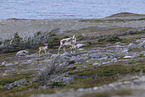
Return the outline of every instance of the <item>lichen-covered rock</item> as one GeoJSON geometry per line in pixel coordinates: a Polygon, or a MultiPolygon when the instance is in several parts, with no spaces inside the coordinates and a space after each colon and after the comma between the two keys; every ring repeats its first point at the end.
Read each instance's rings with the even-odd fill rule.
{"type": "Polygon", "coordinates": [[[4,86],[4,89],[11,89],[15,87],[15,86],[19,86],[23,85],[27,83],[26,79],[22,79],[18,81],[16,81],[14,82],[4,86]]]}
{"type": "Polygon", "coordinates": [[[85,44],[77,44],[77,48],[79,48],[85,46],[85,44]]]}
{"type": "Polygon", "coordinates": [[[133,58],[133,56],[125,56],[122,58],[133,58]]]}
{"type": "Polygon", "coordinates": [[[110,61],[112,62],[118,62],[117,58],[115,58],[110,61]]]}
{"type": "Polygon", "coordinates": [[[139,46],[133,43],[131,43],[126,47],[129,49],[139,48],[139,46]]]}
{"type": "Polygon", "coordinates": [[[6,66],[10,66],[17,65],[13,63],[9,63],[4,61],[4,62],[1,64],[6,66]]]}
{"type": "Polygon", "coordinates": [[[5,61],[1,63],[3,64],[2,65],[8,64],[9,63],[5,61]]]}
{"type": "Polygon", "coordinates": [[[101,64],[99,63],[93,63],[93,65],[101,66],[101,64]]]}
{"type": "Polygon", "coordinates": [[[125,55],[128,54],[128,50],[129,52],[128,48],[125,48],[120,52],[125,55]]]}
{"type": "Polygon", "coordinates": [[[8,73],[12,71],[11,70],[5,70],[4,73],[8,73]]]}
{"type": "Polygon", "coordinates": [[[23,50],[19,51],[15,54],[18,56],[24,56],[28,54],[29,52],[26,50],[23,50]]]}
{"type": "Polygon", "coordinates": [[[4,66],[12,66],[17,64],[9,63],[4,66]]]}
{"type": "Polygon", "coordinates": [[[60,55],[62,56],[71,56],[71,53],[65,52],[62,54],[60,55]]]}
{"type": "Polygon", "coordinates": [[[71,83],[72,81],[74,81],[74,76],[65,77],[64,75],[58,76],[57,75],[52,77],[51,79],[52,82],[60,82],[60,84],[62,84],[65,85],[71,83]],[[61,83],[62,82],[62,83],[61,83]]]}
{"type": "Polygon", "coordinates": [[[138,44],[138,47],[145,47],[145,39],[144,41],[138,44]]]}

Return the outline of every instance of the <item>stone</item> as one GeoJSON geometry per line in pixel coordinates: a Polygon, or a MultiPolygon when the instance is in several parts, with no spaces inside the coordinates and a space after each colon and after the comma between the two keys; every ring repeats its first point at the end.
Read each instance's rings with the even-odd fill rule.
{"type": "Polygon", "coordinates": [[[37,61],[34,59],[30,59],[29,61],[28,59],[26,63],[29,63],[27,64],[32,63],[37,61]]]}
{"type": "Polygon", "coordinates": [[[77,48],[79,48],[85,46],[85,44],[77,44],[77,48]]]}
{"type": "Polygon", "coordinates": [[[128,53],[128,48],[124,48],[121,52],[122,53],[128,53]]]}
{"type": "Polygon", "coordinates": [[[101,64],[99,63],[93,63],[93,65],[101,66],[101,64]]]}
{"type": "Polygon", "coordinates": [[[114,44],[118,45],[123,44],[121,42],[117,42],[114,44]]]}
{"type": "Polygon", "coordinates": [[[86,61],[86,59],[80,58],[76,58],[75,61],[81,63],[86,61]]]}
{"type": "Polygon", "coordinates": [[[133,58],[137,58],[140,57],[140,54],[135,54],[134,53],[133,58]]]}
{"type": "Polygon", "coordinates": [[[17,68],[15,68],[10,71],[13,71],[20,70],[17,68]]]}
{"type": "Polygon", "coordinates": [[[37,53],[33,53],[35,54],[26,55],[26,57],[37,57],[38,56],[37,53]]]}
{"type": "Polygon", "coordinates": [[[133,58],[133,56],[125,56],[122,58],[133,58]]]}
{"type": "Polygon", "coordinates": [[[72,83],[70,82],[74,81],[74,78],[72,77],[63,77],[63,81],[67,84],[72,83]]]}
{"type": "Polygon", "coordinates": [[[117,45],[114,47],[123,47],[125,46],[117,45]]]}
{"type": "Polygon", "coordinates": [[[2,65],[8,64],[9,63],[5,61],[1,63],[3,64],[2,65]]]}
{"type": "Polygon", "coordinates": [[[62,56],[70,56],[71,54],[72,53],[64,52],[64,53],[60,55],[62,56]]]}
{"type": "Polygon", "coordinates": [[[12,63],[8,63],[4,65],[6,66],[10,66],[17,65],[12,63]]]}
{"type": "Polygon", "coordinates": [[[145,54],[145,51],[141,51],[140,54],[145,54]]]}
{"type": "Polygon", "coordinates": [[[11,89],[15,87],[15,86],[19,86],[23,85],[27,83],[26,79],[22,79],[18,81],[16,81],[14,82],[4,86],[4,89],[11,89]]]}
{"type": "Polygon", "coordinates": [[[43,60],[38,62],[41,63],[48,63],[52,61],[52,59],[45,59],[43,60]]]}
{"type": "Polygon", "coordinates": [[[4,73],[8,73],[12,71],[11,70],[5,70],[4,73]]]}
{"type": "Polygon", "coordinates": [[[145,39],[144,41],[138,44],[138,47],[144,47],[145,45],[145,39]]]}
{"type": "Polygon", "coordinates": [[[51,81],[54,82],[60,82],[60,85],[62,81],[64,82],[62,84],[66,85],[67,84],[72,83],[70,82],[74,81],[74,77],[73,76],[65,77],[63,76],[65,75],[56,76],[58,75],[52,75],[51,77],[51,81]]]}
{"type": "Polygon", "coordinates": [[[91,54],[96,53],[100,53],[100,50],[89,50],[88,53],[93,53],[91,54]]]}
{"type": "Polygon", "coordinates": [[[26,50],[20,50],[22,51],[18,51],[16,55],[19,56],[24,56],[28,54],[29,52],[26,50]]]}
{"type": "Polygon", "coordinates": [[[79,51],[83,51],[85,49],[81,48],[80,47],[79,51]]]}
{"type": "Polygon", "coordinates": [[[133,43],[131,43],[126,47],[129,49],[138,48],[139,46],[133,43]]]}
{"type": "Polygon", "coordinates": [[[136,42],[140,43],[144,41],[143,39],[140,39],[136,40],[136,42]]]}
{"type": "Polygon", "coordinates": [[[14,62],[14,64],[18,65],[20,63],[18,62],[14,62]]]}
{"type": "Polygon", "coordinates": [[[58,54],[52,54],[50,58],[55,58],[60,55],[58,54]]]}
{"type": "Polygon", "coordinates": [[[109,61],[105,62],[101,63],[103,64],[109,64],[111,62],[109,61]]]}
{"type": "Polygon", "coordinates": [[[93,87],[93,90],[97,90],[99,88],[97,87],[93,87]]]}
{"type": "Polygon", "coordinates": [[[100,61],[105,60],[109,59],[108,58],[108,56],[100,58],[99,59],[100,61]]]}
{"type": "Polygon", "coordinates": [[[102,53],[93,53],[88,56],[91,58],[98,58],[102,56],[102,53]]]}
{"type": "Polygon", "coordinates": [[[117,62],[118,61],[117,58],[115,58],[110,61],[112,62],[117,62]]]}

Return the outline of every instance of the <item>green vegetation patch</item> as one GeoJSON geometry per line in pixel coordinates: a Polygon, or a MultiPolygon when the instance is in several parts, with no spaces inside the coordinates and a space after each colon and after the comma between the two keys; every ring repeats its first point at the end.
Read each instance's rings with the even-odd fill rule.
{"type": "Polygon", "coordinates": [[[75,81],[74,81],[66,86],[64,87],[67,88],[72,88],[76,89],[81,88],[88,88],[96,86],[100,86],[106,84],[110,84],[108,83],[114,82],[118,80],[115,76],[111,76],[113,77],[105,77],[91,78],[76,78],[75,81]]]}
{"type": "Polygon", "coordinates": [[[106,65],[96,66],[90,66],[75,68],[75,70],[69,71],[69,74],[72,75],[77,75],[77,76],[73,82],[66,86],[66,88],[76,88],[74,89],[83,88],[87,88],[96,86],[100,86],[102,85],[111,83],[116,81],[122,78],[124,77],[122,76],[131,75],[138,74],[139,76],[139,72],[142,70],[144,73],[145,69],[145,63],[144,59],[133,59],[135,60],[130,60],[126,62],[119,62],[106,65]]]}
{"type": "Polygon", "coordinates": [[[28,74],[30,73],[26,74],[22,74],[12,75],[0,77],[0,85],[5,85],[9,83],[12,83],[21,79],[26,78],[27,80],[31,78],[32,78],[32,74],[28,74]]]}
{"type": "Polygon", "coordinates": [[[39,91],[37,90],[40,85],[40,83],[36,82],[32,82],[34,83],[30,83],[23,86],[15,87],[13,89],[7,90],[1,90],[0,94],[4,96],[5,97],[30,97],[28,96],[32,95],[32,93],[36,93],[39,91]]]}
{"type": "Polygon", "coordinates": [[[116,22],[120,22],[133,21],[138,21],[145,20],[145,18],[140,18],[138,19],[108,19],[104,20],[98,19],[84,19],[79,21],[82,22],[88,22],[93,23],[102,22],[111,23],[116,22]]]}
{"type": "MultiPolygon", "coordinates": [[[[118,97],[117,95],[119,95],[119,97],[121,96],[122,97],[122,96],[128,96],[131,95],[132,93],[131,93],[131,90],[118,90],[117,92],[115,89],[114,91],[105,91],[105,92],[93,92],[93,93],[85,94],[80,97],[112,97],[112,95],[116,95],[116,97],[118,97]]],[[[115,96],[114,96],[115,97],[115,96]]]]}

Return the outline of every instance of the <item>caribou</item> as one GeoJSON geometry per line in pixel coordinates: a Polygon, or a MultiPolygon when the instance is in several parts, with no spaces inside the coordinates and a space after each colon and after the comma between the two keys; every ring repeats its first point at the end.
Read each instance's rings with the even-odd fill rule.
{"type": "Polygon", "coordinates": [[[43,51],[44,51],[46,55],[46,51],[48,48],[47,44],[44,45],[46,46],[39,47],[39,55],[40,57],[40,52],[43,51]]]}
{"type": "Polygon", "coordinates": [[[58,49],[58,55],[59,53],[61,48],[63,47],[63,51],[65,52],[65,47],[67,46],[71,46],[70,49],[71,47],[71,54],[73,51],[72,50],[75,49],[75,51],[77,46],[76,45],[76,38],[74,34],[73,37],[67,38],[60,40],[60,45],[58,49]]]}

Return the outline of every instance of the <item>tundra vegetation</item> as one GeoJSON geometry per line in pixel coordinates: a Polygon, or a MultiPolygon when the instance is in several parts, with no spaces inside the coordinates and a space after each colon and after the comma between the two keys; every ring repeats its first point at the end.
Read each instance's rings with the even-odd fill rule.
{"type": "MultiPolygon", "coordinates": [[[[68,30],[61,33],[61,29],[57,28],[50,31],[44,31],[35,32],[33,36],[25,38],[19,36],[19,32],[16,32],[12,38],[0,42],[0,95],[3,97],[25,97],[32,96],[40,97],[42,94],[45,95],[56,97],[64,95],[75,95],[72,97],[110,97],[114,95],[118,95],[120,97],[128,95],[138,95],[136,94],[132,94],[136,91],[140,92],[144,90],[143,88],[138,89],[136,87],[141,85],[145,83],[145,81],[139,79],[144,77],[145,67],[145,28],[141,27],[140,28],[126,27],[101,27],[89,26],[89,27],[73,30],[68,30]],[[70,53],[68,46],[65,53],[61,52],[59,55],[57,53],[59,45],[61,39],[67,38],[72,36],[76,35],[78,45],[83,44],[83,46],[78,48],[77,53],[70,53]],[[38,48],[45,45],[47,42],[48,48],[47,53],[43,53],[39,56],[38,48]],[[135,88],[126,88],[131,84],[133,84],[135,88]],[[22,50],[23,50],[22,55],[17,52],[22,50]],[[59,93],[57,92],[62,91],[59,93]]],[[[79,19],[79,22],[84,23],[84,22],[95,23],[113,23],[115,22],[120,23],[134,21],[138,22],[139,21],[145,22],[144,18],[145,16],[136,14],[128,13],[119,13],[103,19],[79,19]]],[[[28,19],[17,19],[13,18],[7,20],[24,21],[28,19]]]]}

